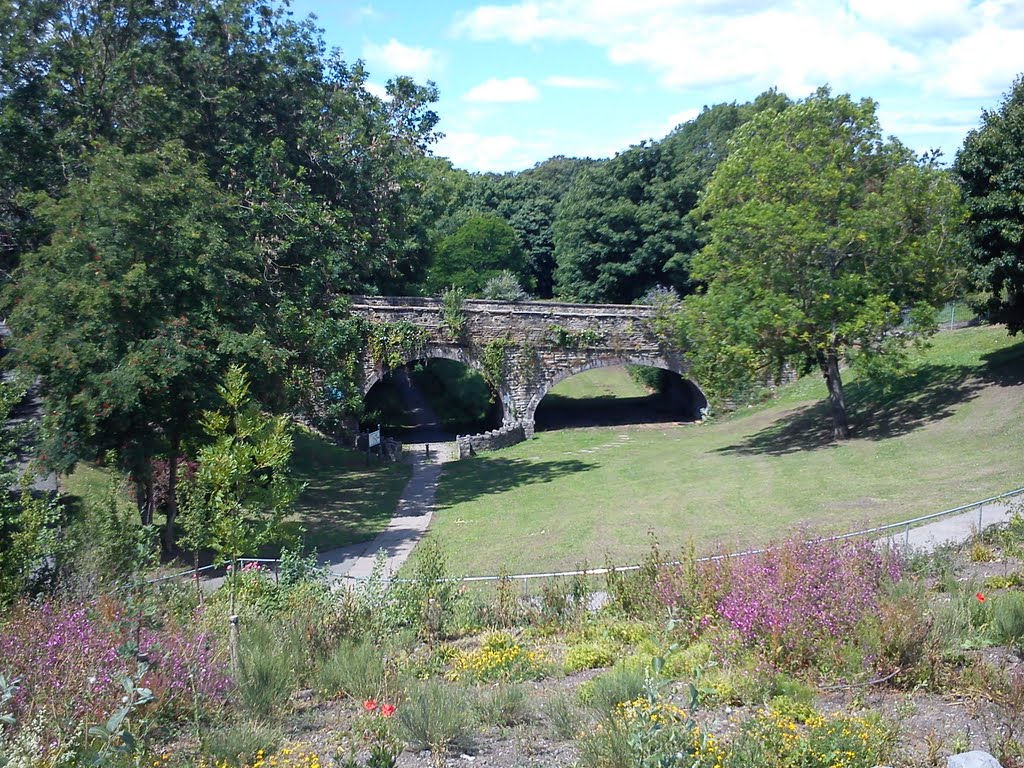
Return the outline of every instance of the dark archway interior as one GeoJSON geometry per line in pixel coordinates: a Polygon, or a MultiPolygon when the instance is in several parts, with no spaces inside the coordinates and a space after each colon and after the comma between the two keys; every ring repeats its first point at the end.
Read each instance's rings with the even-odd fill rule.
{"type": "Polygon", "coordinates": [[[452,360],[438,358],[411,362],[386,374],[364,397],[366,415],[361,423],[364,428],[375,428],[379,422],[386,435],[409,442],[439,442],[453,440],[456,435],[478,433],[501,425],[501,406],[495,402],[483,377],[467,365],[452,360]]]}
{"type": "Polygon", "coordinates": [[[692,382],[670,371],[659,369],[647,369],[642,383],[630,376],[625,365],[588,371],[565,380],[555,387],[540,402],[534,416],[535,430],[540,431],[589,426],[613,426],[631,424],[687,422],[701,420],[701,410],[707,406],[706,398],[692,382]]]}

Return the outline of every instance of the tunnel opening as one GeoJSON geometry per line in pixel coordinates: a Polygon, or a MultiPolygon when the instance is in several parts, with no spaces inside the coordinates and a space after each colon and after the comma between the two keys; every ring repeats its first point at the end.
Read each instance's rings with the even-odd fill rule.
{"type": "Polygon", "coordinates": [[[672,371],[644,366],[615,365],[593,369],[567,377],[553,386],[537,406],[534,416],[535,431],[544,431],[575,427],[690,422],[701,420],[707,401],[700,389],[691,381],[672,371]]]}
{"type": "Polygon", "coordinates": [[[464,363],[444,358],[427,358],[414,361],[386,373],[370,390],[364,398],[365,413],[360,423],[363,429],[375,429],[378,423],[387,435],[408,442],[439,442],[453,440],[456,435],[478,433],[501,425],[501,406],[480,373],[464,363]]]}

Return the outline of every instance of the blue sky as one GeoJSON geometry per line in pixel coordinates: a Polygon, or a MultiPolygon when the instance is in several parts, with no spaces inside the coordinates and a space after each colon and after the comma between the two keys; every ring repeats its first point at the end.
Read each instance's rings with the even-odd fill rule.
{"type": "Polygon", "coordinates": [[[794,98],[803,98],[820,85],[877,101],[883,130],[919,151],[938,147],[950,162],[967,132],[979,124],[982,109],[996,109],[1018,73],[1024,72],[1024,2],[1013,0],[541,0],[500,3],[387,0],[293,0],[292,11],[299,16],[315,13],[328,46],[341,48],[346,60],[364,59],[375,89],[400,73],[438,84],[440,129],[446,136],[433,149],[459,167],[476,171],[520,171],[554,155],[607,157],[645,139],[658,139],[708,104],[748,100],[773,85],[794,98]]]}

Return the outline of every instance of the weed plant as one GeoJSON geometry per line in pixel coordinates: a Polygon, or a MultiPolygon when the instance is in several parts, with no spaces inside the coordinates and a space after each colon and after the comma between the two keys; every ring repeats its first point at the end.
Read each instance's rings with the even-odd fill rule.
{"type": "Polygon", "coordinates": [[[532,718],[531,709],[526,693],[519,684],[499,684],[482,690],[477,693],[474,706],[479,720],[484,724],[502,727],[508,727],[527,722],[532,718]]]}
{"type": "Polygon", "coordinates": [[[341,642],[332,654],[323,660],[318,671],[317,682],[319,690],[329,697],[343,695],[357,700],[376,699],[384,697],[390,687],[391,678],[386,657],[376,644],[365,639],[346,639],[341,642]]]}
{"type": "Polygon", "coordinates": [[[993,600],[991,627],[993,640],[998,644],[1007,646],[1019,652],[1024,652],[1024,593],[1012,591],[1003,593],[993,600]]]}
{"type": "Polygon", "coordinates": [[[218,726],[203,734],[202,743],[203,752],[218,766],[225,764],[232,766],[243,766],[257,758],[258,753],[274,753],[283,741],[283,733],[279,727],[262,722],[247,719],[239,722],[218,726]]]}
{"type": "Polygon", "coordinates": [[[472,734],[476,724],[470,697],[463,687],[455,685],[448,685],[436,680],[419,681],[408,690],[405,700],[396,714],[398,735],[413,751],[431,750],[436,753],[444,753],[452,749],[468,750],[472,745],[472,734]]]}
{"type": "Polygon", "coordinates": [[[575,702],[572,696],[562,692],[558,692],[549,699],[545,707],[546,719],[551,732],[557,739],[568,740],[573,739],[580,735],[583,730],[584,720],[583,714],[575,702]]]}
{"type": "Polygon", "coordinates": [[[580,699],[583,704],[601,716],[611,715],[618,705],[638,698],[645,692],[649,672],[641,666],[636,665],[618,664],[608,671],[589,681],[580,687],[580,699]]]}
{"type": "Polygon", "coordinates": [[[237,693],[246,710],[257,717],[269,719],[283,710],[296,686],[296,661],[301,658],[301,650],[294,646],[272,628],[264,624],[257,623],[249,626],[242,632],[239,659],[239,676],[237,682],[237,693]]]}

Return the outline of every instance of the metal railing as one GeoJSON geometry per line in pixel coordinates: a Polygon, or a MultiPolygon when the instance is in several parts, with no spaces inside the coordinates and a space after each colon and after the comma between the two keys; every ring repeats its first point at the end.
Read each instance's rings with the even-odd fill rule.
{"type": "MultiPolygon", "coordinates": [[[[812,539],[817,543],[826,543],[902,530],[904,538],[904,547],[909,548],[910,530],[916,526],[942,518],[978,509],[976,531],[982,532],[984,524],[984,511],[987,504],[1009,503],[1018,496],[1024,495],[1024,486],[1001,494],[960,506],[892,523],[840,534],[812,539]]],[[[507,580],[524,582],[524,586],[531,580],[542,579],[595,576],[636,571],[646,566],[642,564],[629,565],[553,572],[453,577],[437,580],[445,582],[478,583],[507,580]]],[[[759,554],[769,551],[769,546],[723,554],[709,555],[696,558],[696,562],[710,562],[759,554]]],[[[146,583],[155,583],[185,577],[198,578],[201,572],[223,568],[223,566],[208,565],[199,568],[155,578],[146,583]]],[[[238,561],[240,569],[249,564],[271,564],[276,578],[280,560],[269,558],[243,558],[238,561]]],[[[358,584],[378,577],[357,577],[346,574],[332,575],[331,582],[348,581],[358,584]]],[[[377,579],[382,583],[399,583],[418,581],[410,578],[391,577],[377,579]]],[[[671,567],[681,565],[681,560],[658,563],[656,567],[671,567]]]]}

